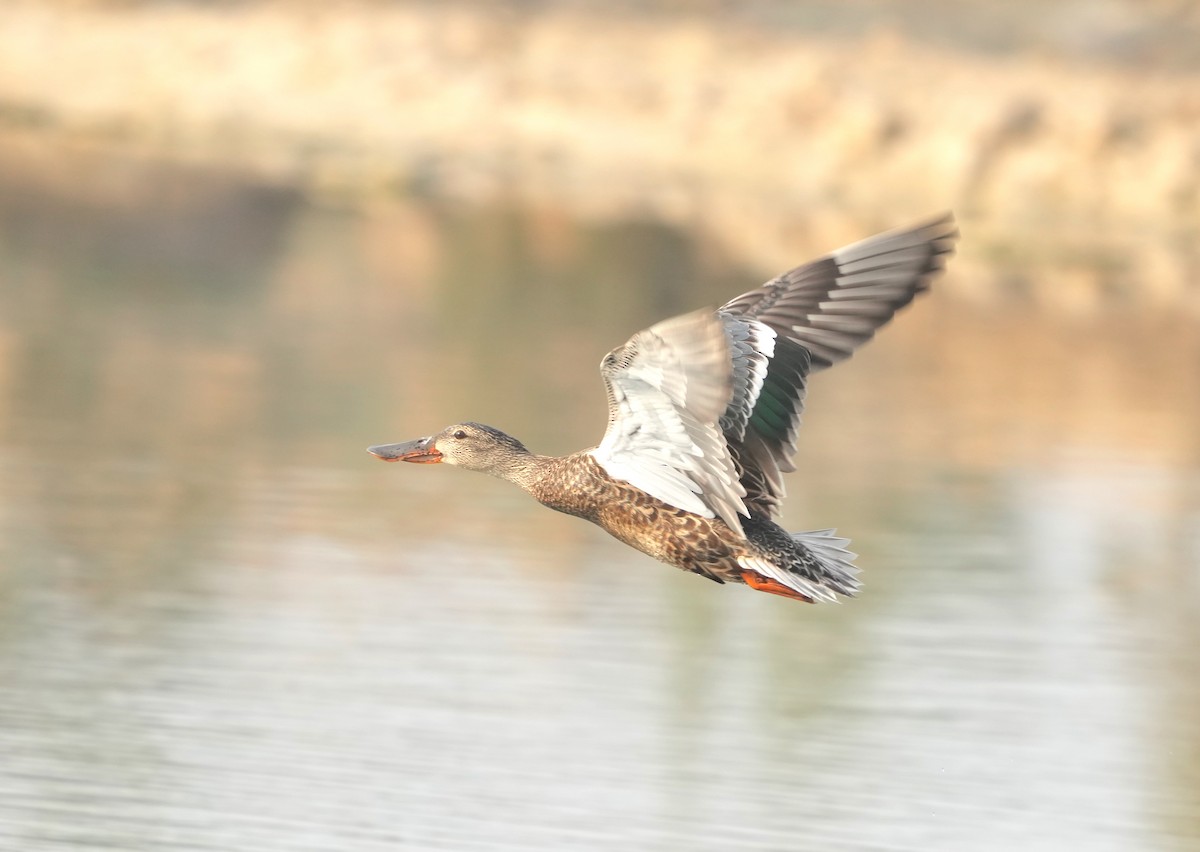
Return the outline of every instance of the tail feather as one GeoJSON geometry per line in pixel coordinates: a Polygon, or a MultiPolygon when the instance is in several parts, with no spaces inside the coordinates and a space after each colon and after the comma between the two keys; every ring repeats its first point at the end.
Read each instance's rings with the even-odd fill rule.
{"type": "Polygon", "coordinates": [[[749,554],[739,558],[739,564],[744,568],[743,579],[749,585],[760,590],[791,597],[797,597],[811,602],[836,601],[837,595],[854,596],[861,585],[856,576],[860,570],[852,563],[856,555],[846,548],[850,540],[836,536],[836,530],[827,529],[789,534],[794,546],[787,560],[777,553],[757,555],[749,554]],[[790,589],[795,595],[786,594],[790,589]]]}
{"type": "Polygon", "coordinates": [[[851,540],[836,535],[836,529],[828,529],[794,533],[790,534],[793,540],[808,550],[818,564],[824,584],[843,595],[854,596],[861,587],[861,582],[857,579],[860,569],[852,563],[858,555],[847,548],[851,540]]]}

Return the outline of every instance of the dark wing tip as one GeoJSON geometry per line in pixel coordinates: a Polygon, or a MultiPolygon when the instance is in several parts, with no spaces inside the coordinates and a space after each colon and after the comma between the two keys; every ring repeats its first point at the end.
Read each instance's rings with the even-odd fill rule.
{"type": "Polygon", "coordinates": [[[722,310],[759,320],[772,327],[780,335],[793,340],[811,351],[813,370],[823,369],[848,357],[916,296],[927,291],[933,278],[943,270],[960,234],[953,213],[946,212],[916,225],[875,235],[837,250],[817,260],[788,271],[761,287],[731,300],[722,310]]]}

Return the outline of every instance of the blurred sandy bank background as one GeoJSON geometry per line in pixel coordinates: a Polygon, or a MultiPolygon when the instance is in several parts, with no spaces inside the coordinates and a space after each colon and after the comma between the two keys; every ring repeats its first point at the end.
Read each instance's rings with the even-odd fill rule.
{"type": "Polygon", "coordinates": [[[97,191],[72,177],[63,151],[103,151],[231,169],[324,198],[360,204],[411,194],[555,204],[586,220],[647,217],[697,232],[766,275],[874,229],[906,223],[922,213],[954,207],[970,232],[959,293],[991,300],[1039,280],[1033,299],[1074,313],[1118,300],[1198,310],[1196,234],[1200,216],[1200,4],[1193,2],[948,3],[626,2],[411,3],[395,2],[181,2],[8,0],[0,14],[0,170],[97,191]]]}

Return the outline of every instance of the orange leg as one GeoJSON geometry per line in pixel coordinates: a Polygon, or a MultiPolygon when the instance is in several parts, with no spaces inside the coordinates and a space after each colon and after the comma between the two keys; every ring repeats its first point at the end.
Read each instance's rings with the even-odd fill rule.
{"type": "Polygon", "coordinates": [[[776,581],[769,579],[754,571],[746,570],[741,573],[741,577],[746,584],[757,590],[809,603],[813,602],[811,598],[800,593],[776,581]]]}

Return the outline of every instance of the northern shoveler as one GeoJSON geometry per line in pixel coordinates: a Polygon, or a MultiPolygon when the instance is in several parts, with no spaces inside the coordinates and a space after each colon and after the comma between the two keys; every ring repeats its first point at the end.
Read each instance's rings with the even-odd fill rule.
{"type": "Polygon", "coordinates": [[[952,253],[958,234],[951,214],[921,225],[869,238],[787,272],[713,311],[703,310],[668,319],[638,333],[603,359],[600,369],[608,394],[609,423],[600,445],[561,458],[532,454],[520,441],[490,426],[465,421],[418,440],[371,447],[369,452],[386,461],[453,464],[514,482],[547,507],[592,521],[623,542],[659,560],[716,581],[743,583],[762,591],[808,602],[853,595],[860,586],[847,539],[836,537],[834,529],[789,533],[775,523],[785,493],[782,473],[795,470],[792,458],[809,374],[847,358],[928,285],[952,253]]]}

